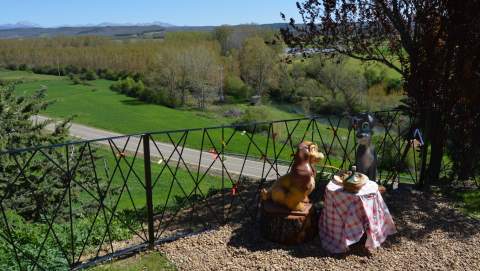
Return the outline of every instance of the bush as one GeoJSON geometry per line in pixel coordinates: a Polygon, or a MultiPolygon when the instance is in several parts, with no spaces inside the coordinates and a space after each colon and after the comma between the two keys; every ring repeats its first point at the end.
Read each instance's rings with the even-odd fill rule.
{"type": "MultiPolygon", "coordinates": [[[[55,233],[55,238],[50,234],[43,245],[43,241],[48,231],[48,225],[41,223],[33,223],[26,220],[13,212],[7,212],[6,215],[9,222],[10,230],[16,246],[22,249],[21,257],[30,258],[35,259],[40,248],[43,247],[43,251],[40,255],[39,259],[39,263],[44,270],[69,270],[67,261],[59,245],[67,249],[71,248],[70,226],[68,222],[58,223],[54,223],[52,227],[55,233]]],[[[132,237],[132,232],[117,219],[113,219],[108,229],[109,237],[104,240],[104,235],[107,230],[104,224],[94,220],[94,216],[76,218],[73,231],[74,237],[74,243],[77,256],[83,247],[83,239],[89,236],[84,253],[92,251],[104,242],[109,242],[108,238],[112,238],[112,241],[126,240],[132,237]],[[95,222],[96,223],[94,227],[90,226],[95,222]]],[[[0,238],[0,270],[12,270],[12,267],[17,267],[15,252],[13,250],[10,244],[2,238],[0,238]]],[[[140,229],[139,220],[130,212],[127,211],[117,212],[119,219],[127,223],[134,229],[140,229]]],[[[30,270],[33,266],[32,262],[23,260],[20,258],[22,266],[25,270],[30,270]]],[[[0,229],[2,229],[3,224],[0,224],[0,229]]]]}
{"type": "Polygon", "coordinates": [[[111,90],[124,94],[131,97],[141,97],[145,98],[149,97],[151,93],[144,93],[145,89],[145,87],[142,81],[137,82],[133,79],[130,77],[126,77],[128,78],[118,81],[110,86],[111,90]]]}
{"type": "Polygon", "coordinates": [[[77,76],[74,76],[70,78],[73,84],[76,85],[82,85],[86,83],[77,76]]]}
{"type": "Polygon", "coordinates": [[[237,76],[230,75],[226,77],[225,82],[225,95],[231,97],[229,100],[233,101],[236,100],[241,100],[243,101],[249,98],[253,92],[253,90],[247,85],[237,76]]]}
{"type": "Polygon", "coordinates": [[[98,77],[101,78],[108,80],[117,81],[120,79],[118,74],[117,73],[110,69],[98,69],[97,72],[98,77]]]}
{"type": "Polygon", "coordinates": [[[8,64],[7,66],[6,64],[6,69],[11,70],[18,70],[18,66],[15,64],[8,64]]]}
{"type": "Polygon", "coordinates": [[[389,78],[386,83],[386,86],[387,94],[390,94],[394,92],[399,92],[402,88],[402,81],[401,79],[393,78],[389,78]]]}
{"type": "Polygon", "coordinates": [[[238,109],[231,109],[226,111],[222,114],[226,117],[233,117],[238,118],[242,116],[243,115],[243,111],[242,111],[238,109]]]}
{"type": "Polygon", "coordinates": [[[88,70],[84,71],[80,76],[80,79],[88,81],[92,81],[98,79],[96,73],[94,71],[90,70],[88,70]]]}
{"type": "Polygon", "coordinates": [[[18,69],[22,71],[24,71],[28,70],[28,66],[26,64],[22,64],[18,66],[18,69]]]}
{"type": "Polygon", "coordinates": [[[411,149],[406,156],[404,161],[401,161],[404,149],[397,145],[387,138],[384,140],[383,136],[379,135],[374,135],[372,141],[377,147],[376,151],[378,160],[377,165],[378,170],[391,171],[397,169],[401,172],[414,172],[416,167],[413,152],[416,152],[416,150],[411,149]],[[398,148],[400,148],[400,154],[398,148]],[[381,145],[382,149],[379,148],[381,145]],[[383,144],[380,143],[383,142],[383,144]]]}
{"type": "MultiPolygon", "coordinates": [[[[7,215],[9,221],[11,233],[15,241],[15,246],[22,248],[22,254],[35,259],[39,250],[42,246],[42,241],[45,237],[47,229],[47,225],[37,224],[31,224],[26,221],[20,216],[12,212],[8,212],[7,215]]],[[[46,243],[43,246],[44,252],[39,256],[39,261],[45,270],[68,270],[68,265],[67,261],[59,249],[52,238],[48,238],[46,243]]],[[[15,252],[13,250],[10,244],[2,238],[0,238],[0,270],[12,270],[12,268],[17,267],[15,252]]],[[[34,265],[29,261],[23,261],[22,265],[25,270],[30,270],[34,265]]]]}
{"type": "Polygon", "coordinates": [[[312,100],[310,103],[310,111],[316,114],[325,115],[338,115],[344,113],[346,109],[345,103],[342,100],[338,99],[332,99],[320,101],[319,102],[317,98],[316,100],[312,100]]]}
{"type": "Polygon", "coordinates": [[[66,74],[78,74],[80,73],[80,69],[78,67],[71,65],[69,65],[64,68],[66,69],[64,69],[66,74]]]}
{"type": "Polygon", "coordinates": [[[251,123],[262,122],[272,120],[272,117],[267,107],[262,106],[250,106],[245,112],[239,119],[233,122],[233,125],[239,125],[235,129],[243,131],[244,130],[251,133],[256,132],[266,132],[269,128],[269,124],[254,125],[251,123]],[[249,124],[251,125],[244,125],[249,124]]]}
{"type": "Polygon", "coordinates": [[[369,88],[384,81],[386,74],[385,70],[380,71],[382,72],[377,72],[376,70],[370,69],[366,69],[363,74],[364,77],[367,83],[367,87],[369,88]]]}
{"type": "MultiPolygon", "coordinates": [[[[43,66],[41,67],[36,67],[32,68],[32,71],[37,74],[57,75],[59,75],[59,71],[58,67],[43,66]]],[[[62,75],[63,71],[61,69],[60,71],[60,75],[62,75]]]]}

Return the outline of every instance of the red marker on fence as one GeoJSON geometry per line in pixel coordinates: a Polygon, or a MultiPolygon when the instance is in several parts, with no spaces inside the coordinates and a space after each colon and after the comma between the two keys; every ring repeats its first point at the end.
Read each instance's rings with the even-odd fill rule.
{"type": "Polygon", "coordinates": [[[238,185],[236,184],[232,187],[231,191],[231,195],[234,196],[237,194],[238,190],[238,185]]]}
{"type": "Polygon", "coordinates": [[[217,151],[213,148],[210,148],[208,152],[212,155],[212,159],[217,159],[219,155],[218,155],[217,151]]]}

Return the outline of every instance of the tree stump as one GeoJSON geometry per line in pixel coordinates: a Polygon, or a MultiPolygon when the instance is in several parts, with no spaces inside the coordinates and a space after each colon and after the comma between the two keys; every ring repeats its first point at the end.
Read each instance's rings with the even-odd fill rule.
{"type": "Polygon", "coordinates": [[[311,203],[305,203],[305,209],[302,211],[292,211],[287,208],[274,203],[270,200],[262,202],[260,227],[261,229],[262,236],[267,239],[275,242],[287,245],[299,244],[312,239],[317,234],[317,221],[315,209],[311,203]]]}

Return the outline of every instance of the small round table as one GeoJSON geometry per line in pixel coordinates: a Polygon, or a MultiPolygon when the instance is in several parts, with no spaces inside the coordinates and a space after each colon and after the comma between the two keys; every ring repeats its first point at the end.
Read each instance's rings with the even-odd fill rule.
{"type": "Polygon", "coordinates": [[[378,185],[374,181],[369,181],[363,186],[359,192],[355,194],[344,191],[343,187],[331,181],[327,186],[325,192],[324,206],[319,221],[319,233],[323,248],[332,253],[343,253],[347,251],[349,246],[360,241],[360,240],[365,233],[367,237],[365,247],[371,250],[381,245],[389,235],[396,233],[396,229],[391,215],[378,189],[378,185]]]}

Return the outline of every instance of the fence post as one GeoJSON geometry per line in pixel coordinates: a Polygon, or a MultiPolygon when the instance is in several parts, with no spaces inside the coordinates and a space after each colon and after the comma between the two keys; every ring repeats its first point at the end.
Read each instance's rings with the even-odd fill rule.
{"type": "Polygon", "coordinates": [[[153,204],[152,189],[153,191],[152,183],[151,168],[150,145],[150,135],[145,133],[142,137],[143,141],[144,166],[145,181],[146,193],[147,217],[148,229],[148,245],[151,250],[154,246],[155,239],[154,232],[154,220],[153,216],[154,216],[153,204]]]}

